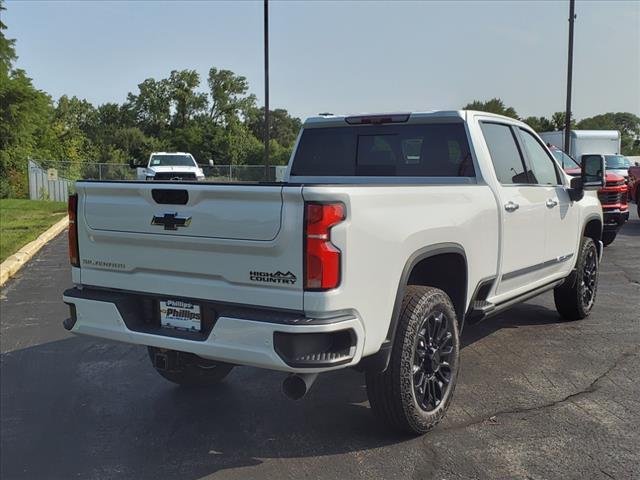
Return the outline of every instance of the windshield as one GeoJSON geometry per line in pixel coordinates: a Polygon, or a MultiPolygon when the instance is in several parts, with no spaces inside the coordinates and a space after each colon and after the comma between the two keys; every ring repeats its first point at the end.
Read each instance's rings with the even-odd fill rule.
{"type": "Polygon", "coordinates": [[[630,165],[630,161],[625,157],[621,155],[606,155],[605,157],[606,169],[628,169],[630,165]]]}
{"type": "Polygon", "coordinates": [[[149,165],[152,167],[157,166],[187,166],[191,167],[195,166],[195,161],[190,155],[166,154],[160,155],[152,155],[149,165]]]}
{"type": "Polygon", "coordinates": [[[562,151],[553,149],[552,153],[556,159],[561,165],[563,169],[569,168],[573,169],[574,168],[580,168],[576,161],[568,155],[562,151]]]}

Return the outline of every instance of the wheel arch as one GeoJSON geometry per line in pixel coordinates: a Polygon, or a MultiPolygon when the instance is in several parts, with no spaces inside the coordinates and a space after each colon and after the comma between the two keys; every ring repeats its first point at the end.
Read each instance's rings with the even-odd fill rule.
{"type": "Polygon", "coordinates": [[[381,372],[387,368],[398,324],[402,302],[408,285],[419,285],[430,286],[441,289],[451,298],[458,320],[460,329],[462,329],[466,307],[468,272],[467,257],[464,248],[458,243],[440,243],[421,248],[412,254],[406,261],[398,285],[390,322],[386,337],[380,349],[377,353],[366,358],[361,362],[360,368],[381,372]]]}
{"type": "Polygon", "coordinates": [[[588,237],[592,239],[596,245],[597,250],[600,256],[602,253],[601,249],[602,249],[601,243],[603,230],[603,224],[602,220],[599,216],[595,215],[591,215],[586,218],[584,226],[582,230],[582,235],[580,239],[579,246],[583,237],[588,237]]]}

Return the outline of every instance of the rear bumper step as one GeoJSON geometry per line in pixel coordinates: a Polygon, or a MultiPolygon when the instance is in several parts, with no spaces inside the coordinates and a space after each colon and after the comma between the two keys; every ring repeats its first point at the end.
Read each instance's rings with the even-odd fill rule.
{"type": "Polygon", "coordinates": [[[302,314],[272,311],[267,314],[263,311],[250,308],[229,307],[211,311],[208,324],[203,310],[203,332],[192,333],[164,329],[149,322],[155,314],[145,306],[145,296],[129,292],[116,292],[88,289],[72,289],[65,292],[63,299],[70,307],[75,322],[66,322],[64,326],[74,334],[87,335],[135,344],[151,346],[174,351],[191,353],[204,358],[228,363],[298,373],[322,372],[355,365],[361,359],[364,340],[364,332],[361,321],[354,316],[338,316],[320,319],[305,318],[302,314]]]}

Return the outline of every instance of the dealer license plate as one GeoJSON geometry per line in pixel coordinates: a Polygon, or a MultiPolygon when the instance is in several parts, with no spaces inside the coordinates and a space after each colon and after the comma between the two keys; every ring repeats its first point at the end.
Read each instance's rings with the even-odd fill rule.
{"type": "Polygon", "coordinates": [[[201,331],[201,313],[200,306],[195,304],[178,300],[163,300],[159,302],[161,327],[191,331],[201,331]]]}

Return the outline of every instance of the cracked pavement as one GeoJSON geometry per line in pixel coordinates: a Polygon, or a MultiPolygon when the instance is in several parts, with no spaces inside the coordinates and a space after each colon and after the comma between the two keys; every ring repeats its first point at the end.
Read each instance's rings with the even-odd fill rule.
{"type": "Polygon", "coordinates": [[[415,439],[385,432],[370,414],[362,374],[350,370],[321,375],[306,400],[291,403],[280,393],[281,373],[238,367],[219,388],[204,391],[182,390],[162,380],[150,366],[145,348],[70,335],[60,325],[68,313],[59,296],[70,283],[64,235],[51,242],[2,291],[0,303],[1,399],[0,477],[4,479],[111,479],[289,478],[542,479],[640,479],[640,222],[635,214],[604,254],[596,306],[590,317],[578,322],[560,322],[550,292],[478,325],[465,328],[460,378],[448,416],[433,432],[415,439]]]}

